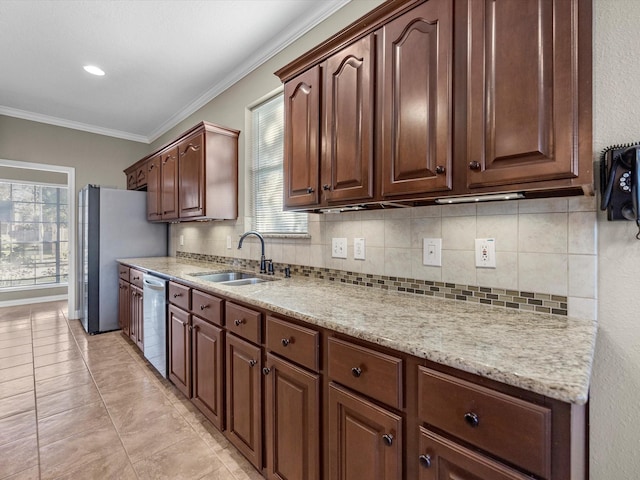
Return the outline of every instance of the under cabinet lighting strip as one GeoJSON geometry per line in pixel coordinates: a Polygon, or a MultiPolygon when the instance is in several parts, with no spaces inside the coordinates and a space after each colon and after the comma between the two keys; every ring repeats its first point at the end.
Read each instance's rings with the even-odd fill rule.
{"type": "Polygon", "coordinates": [[[492,194],[472,196],[450,197],[435,199],[436,203],[441,204],[446,204],[469,203],[489,201],[496,201],[520,199],[525,198],[523,193],[519,192],[514,193],[502,194],[492,194]]]}

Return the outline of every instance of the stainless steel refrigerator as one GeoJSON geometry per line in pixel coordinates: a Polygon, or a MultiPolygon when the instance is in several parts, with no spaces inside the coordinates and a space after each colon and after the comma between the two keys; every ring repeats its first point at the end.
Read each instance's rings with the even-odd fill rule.
{"type": "Polygon", "coordinates": [[[105,332],[118,329],[118,271],[116,258],[163,256],[167,255],[167,225],[147,222],[146,199],[146,192],[125,190],[88,185],[79,192],[78,210],[78,233],[80,294],[81,308],[81,321],[84,328],[90,334],[105,332]]]}

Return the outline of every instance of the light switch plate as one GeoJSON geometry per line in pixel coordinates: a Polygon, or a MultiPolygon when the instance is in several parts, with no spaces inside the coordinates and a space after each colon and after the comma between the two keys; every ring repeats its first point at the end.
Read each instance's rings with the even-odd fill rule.
{"type": "Polygon", "coordinates": [[[423,238],[423,265],[430,266],[442,266],[442,253],[441,255],[442,247],[442,238],[423,238]]]}
{"type": "Polygon", "coordinates": [[[485,239],[475,239],[475,247],[476,267],[481,268],[496,268],[495,238],[487,238],[485,239]]]}
{"type": "Polygon", "coordinates": [[[228,235],[226,239],[226,247],[227,249],[231,249],[232,247],[232,240],[230,235],[228,235]]]}
{"type": "Polygon", "coordinates": [[[179,237],[179,244],[180,246],[184,246],[184,235],[181,234],[179,237]]]}
{"type": "Polygon", "coordinates": [[[365,260],[365,239],[363,238],[354,238],[354,259],[359,260],[365,260]]]}
{"type": "Polygon", "coordinates": [[[332,258],[342,258],[347,259],[347,238],[332,238],[332,258]]]}

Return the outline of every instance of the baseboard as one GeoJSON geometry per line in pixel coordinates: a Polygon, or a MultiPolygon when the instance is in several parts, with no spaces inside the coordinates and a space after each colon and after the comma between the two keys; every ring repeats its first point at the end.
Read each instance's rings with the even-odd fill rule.
{"type": "Polygon", "coordinates": [[[11,300],[5,301],[0,301],[0,308],[4,307],[8,307],[26,305],[30,304],[51,302],[64,301],[68,300],[68,295],[61,295],[38,297],[28,298],[11,300]]]}

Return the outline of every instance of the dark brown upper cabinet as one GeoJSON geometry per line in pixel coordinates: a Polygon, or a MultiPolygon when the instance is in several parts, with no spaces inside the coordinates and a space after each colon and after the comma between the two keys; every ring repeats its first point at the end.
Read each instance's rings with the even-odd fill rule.
{"type": "Polygon", "coordinates": [[[205,122],[201,122],[172,142],[128,168],[125,172],[131,172],[134,166],[145,163],[144,188],[147,192],[147,217],[149,221],[180,221],[213,219],[220,220],[237,218],[238,172],[238,141],[239,131],[230,129],[205,122]]]}
{"type": "Polygon", "coordinates": [[[430,0],[392,21],[377,32],[383,60],[379,85],[381,113],[380,129],[382,178],[381,195],[385,198],[400,195],[447,191],[451,189],[452,161],[452,37],[452,0],[430,0]]]}
{"type": "Polygon", "coordinates": [[[586,2],[562,0],[531,0],[515,2],[481,0],[468,3],[468,17],[467,144],[468,158],[467,181],[469,188],[475,188],[575,178],[581,173],[578,151],[581,101],[586,101],[580,91],[582,78],[579,69],[586,58],[582,51],[576,22],[586,2]]]}
{"type": "Polygon", "coordinates": [[[324,62],[297,76],[285,84],[285,197],[284,204],[286,208],[317,207],[371,200],[374,195],[374,122],[374,110],[375,44],[373,33],[363,38],[332,56],[324,62]]]}
{"type": "Polygon", "coordinates": [[[320,66],[315,66],[286,84],[284,92],[285,110],[284,182],[285,188],[284,206],[289,208],[310,207],[319,205],[320,131],[320,104],[321,70],[320,66]]]}
{"type": "Polygon", "coordinates": [[[592,149],[592,25],[592,1],[584,0],[390,0],[275,73],[285,84],[285,209],[315,211],[325,207],[389,204],[419,205],[431,203],[442,197],[491,193],[524,192],[526,197],[593,194],[592,149]]]}
{"type": "Polygon", "coordinates": [[[127,190],[145,190],[147,187],[147,158],[144,158],[132,165],[125,169],[124,172],[127,178],[127,190]]]}
{"type": "Polygon", "coordinates": [[[374,193],[373,175],[374,171],[374,109],[375,47],[374,35],[370,34],[330,57],[325,63],[323,112],[322,193],[327,203],[372,200],[374,193]]]}
{"type": "Polygon", "coordinates": [[[178,205],[178,153],[176,147],[170,147],[161,153],[161,183],[160,181],[161,192],[160,196],[161,202],[161,219],[164,221],[169,221],[177,219],[179,214],[178,205]]]}
{"type": "Polygon", "coordinates": [[[147,165],[147,219],[150,221],[158,221],[162,219],[162,179],[161,172],[162,156],[158,154],[149,159],[147,165]]]}

